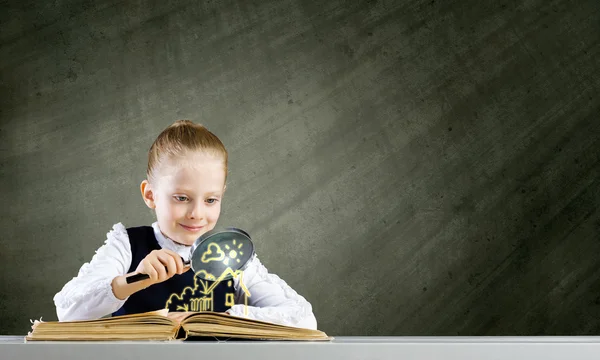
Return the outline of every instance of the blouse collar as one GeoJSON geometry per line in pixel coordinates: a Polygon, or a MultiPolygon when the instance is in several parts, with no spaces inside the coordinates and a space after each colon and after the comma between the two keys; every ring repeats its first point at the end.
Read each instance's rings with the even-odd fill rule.
{"type": "Polygon", "coordinates": [[[191,246],[180,244],[175,242],[163,234],[158,225],[158,222],[154,222],[152,225],[156,239],[161,248],[164,248],[175,252],[182,256],[184,260],[188,260],[190,254],[190,250],[191,246]]]}

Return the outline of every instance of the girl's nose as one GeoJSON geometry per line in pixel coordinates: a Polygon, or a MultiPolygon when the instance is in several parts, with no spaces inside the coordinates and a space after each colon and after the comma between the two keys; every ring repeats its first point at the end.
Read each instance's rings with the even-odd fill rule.
{"type": "Polygon", "coordinates": [[[188,214],[188,217],[191,219],[201,219],[204,214],[204,209],[203,204],[199,203],[201,204],[196,204],[193,206],[191,208],[188,214]]]}

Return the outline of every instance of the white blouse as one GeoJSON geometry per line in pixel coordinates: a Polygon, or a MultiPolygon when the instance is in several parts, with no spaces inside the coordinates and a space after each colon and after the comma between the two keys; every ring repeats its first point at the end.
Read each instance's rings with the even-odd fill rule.
{"type": "MultiPolygon", "coordinates": [[[[108,234],[105,244],[98,249],[90,262],[82,265],[77,276],[73,278],[53,297],[59,321],[67,321],[97,319],[115,312],[122,307],[127,299],[121,300],[115,297],[111,283],[115,277],[127,274],[132,262],[131,246],[125,226],[118,222],[108,234]]],[[[310,303],[295,291],[283,280],[276,275],[269,273],[256,255],[243,272],[243,282],[250,294],[246,315],[244,305],[236,303],[227,312],[232,315],[265,321],[285,325],[313,329],[317,329],[317,323],[310,303]]],[[[185,259],[189,258],[190,246],[179,244],[164,236],[155,221],[152,225],[159,246],[174,251],[185,259]]],[[[242,299],[243,290],[239,282],[239,278],[234,278],[235,300],[242,299]]]]}

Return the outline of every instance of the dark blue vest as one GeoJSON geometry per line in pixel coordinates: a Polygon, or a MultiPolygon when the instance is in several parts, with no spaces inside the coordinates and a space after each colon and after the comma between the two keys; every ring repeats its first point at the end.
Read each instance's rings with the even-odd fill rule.
{"type": "MultiPolygon", "coordinates": [[[[232,282],[226,280],[216,285],[210,294],[201,293],[201,289],[205,290],[214,283],[194,278],[193,269],[183,274],[174,276],[164,282],[152,285],[131,295],[120,309],[111,315],[115,316],[153,311],[168,307],[170,311],[208,311],[223,312],[231,307],[226,303],[231,304],[235,294],[232,282]]],[[[141,261],[152,251],[161,249],[155,237],[153,228],[149,226],[127,228],[132,254],[132,261],[128,273],[134,272],[141,261]]]]}

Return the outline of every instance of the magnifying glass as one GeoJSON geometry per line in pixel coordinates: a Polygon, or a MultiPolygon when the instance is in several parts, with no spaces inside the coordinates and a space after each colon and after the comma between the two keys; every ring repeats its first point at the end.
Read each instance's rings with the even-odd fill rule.
{"type": "MultiPolygon", "coordinates": [[[[207,232],[202,235],[195,241],[190,250],[190,256],[188,261],[184,261],[184,265],[190,265],[196,276],[203,280],[215,281],[216,280],[226,280],[231,278],[239,271],[244,270],[255,255],[254,246],[249,234],[241,229],[233,228],[227,228],[223,229],[214,229],[207,232]]],[[[128,284],[150,278],[148,274],[136,274],[126,278],[128,284]]]]}

